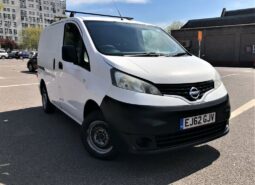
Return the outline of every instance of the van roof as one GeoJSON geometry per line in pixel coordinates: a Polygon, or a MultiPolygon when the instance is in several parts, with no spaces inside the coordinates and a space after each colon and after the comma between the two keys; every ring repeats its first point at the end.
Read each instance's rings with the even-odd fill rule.
{"type": "Polygon", "coordinates": [[[102,21],[111,22],[115,22],[130,23],[134,23],[138,24],[151,25],[147,23],[146,23],[133,20],[123,19],[122,21],[121,18],[117,18],[105,17],[79,17],[84,21],[102,21]]]}
{"type": "Polygon", "coordinates": [[[117,18],[107,17],[91,16],[80,16],[78,17],[72,17],[64,19],[63,19],[60,21],[56,22],[51,25],[53,25],[63,21],[69,20],[73,20],[88,21],[96,21],[113,22],[127,23],[138,24],[149,25],[153,26],[154,25],[142,22],[132,20],[117,18]]]}

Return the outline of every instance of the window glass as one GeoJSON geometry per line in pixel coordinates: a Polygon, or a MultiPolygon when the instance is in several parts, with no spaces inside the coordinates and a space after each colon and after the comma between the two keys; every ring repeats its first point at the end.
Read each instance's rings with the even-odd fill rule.
{"type": "Polygon", "coordinates": [[[178,50],[177,45],[173,44],[169,44],[169,38],[166,34],[162,34],[162,32],[161,30],[153,29],[144,29],[140,32],[142,32],[142,36],[144,45],[144,50],[147,52],[155,52],[170,53],[174,53],[178,52],[178,50]]]}
{"type": "Polygon", "coordinates": [[[64,39],[63,45],[65,46],[67,45],[71,46],[70,45],[75,47],[77,54],[78,64],[81,66],[85,67],[86,69],[90,69],[89,58],[88,54],[85,47],[84,43],[79,30],[77,26],[75,24],[71,23],[67,23],[65,26],[64,39]]]}
{"type": "Polygon", "coordinates": [[[173,39],[161,29],[157,27],[147,25],[135,24],[124,23],[114,22],[90,21],[85,21],[85,24],[95,45],[99,52],[108,55],[115,55],[122,56],[135,54],[148,53],[154,53],[166,55],[173,56],[179,53],[185,53],[186,51],[173,39]]]}

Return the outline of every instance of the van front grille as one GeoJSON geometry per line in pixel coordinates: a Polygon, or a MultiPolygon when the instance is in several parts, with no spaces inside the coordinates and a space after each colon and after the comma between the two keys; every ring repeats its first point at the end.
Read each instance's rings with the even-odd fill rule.
{"type": "Polygon", "coordinates": [[[204,95],[207,92],[213,89],[214,89],[214,81],[207,81],[205,82],[196,83],[182,84],[157,84],[156,86],[162,94],[167,95],[174,95],[183,97],[190,101],[195,101],[201,99],[204,95]],[[200,93],[198,97],[197,98],[193,98],[190,94],[190,92],[193,87],[200,91],[200,93]]]}
{"type": "Polygon", "coordinates": [[[194,142],[208,138],[213,137],[216,135],[224,132],[226,128],[226,123],[222,123],[218,124],[214,124],[202,127],[194,128],[189,130],[183,131],[181,131],[178,133],[166,135],[159,135],[155,137],[156,141],[157,147],[161,148],[170,147],[174,147],[179,145],[184,144],[191,142],[194,142]]]}

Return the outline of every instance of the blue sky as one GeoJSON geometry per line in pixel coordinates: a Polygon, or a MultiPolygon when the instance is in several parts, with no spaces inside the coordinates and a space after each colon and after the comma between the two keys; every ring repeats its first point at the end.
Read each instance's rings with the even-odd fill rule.
{"type": "MultiPolygon", "coordinates": [[[[120,10],[123,16],[129,16],[133,17],[137,20],[154,24],[164,27],[172,22],[177,20],[181,21],[185,23],[187,20],[220,16],[221,12],[224,7],[228,9],[226,10],[238,9],[255,7],[255,0],[115,0],[117,6],[120,10]]],[[[96,13],[117,14],[115,7],[112,0],[67,0],[67,9],[84,11],[96,13]]]]}

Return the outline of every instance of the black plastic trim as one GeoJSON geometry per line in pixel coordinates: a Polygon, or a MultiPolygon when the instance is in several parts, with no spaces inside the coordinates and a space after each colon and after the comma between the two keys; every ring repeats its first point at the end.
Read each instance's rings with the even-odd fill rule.
{"type": "MultiPolygon", "coordinates": [[[[121,143],[122,147],[126,146],[131,152],[136,153],[163,151],[182,147],[194,145],[206,142],[222,136],[228,133],[228,126],[227,128],[231,110],[228,95],[215,101],[203,103],[195,105],[179,106],[171,106],[167,107],[159,106],[147,106],[130,104],[118,101],[107,96],[104,99],[100,107],[105,118],[115,134],[114,137],[121,143]],[[220,128],[226,127],[226,129],[224,130],[213,131],[213,135],[208,133],[208,138],[205,133],[202,133],[202,137],[197,140],[192,140],[172,146],[166,147],[157,147],[156,141],[156,137],[162,135],[167,135],[179,137],[178,134],[183,135],[187,131],[182,131],[180,127],[180,119],[187,117],[199,115],[212,112],[216,112],[216,123],[213,125],[222,124],[220,128]],[[137,144],[137,139],[142,138],[148,139],[151,141],[146,147],[141,149],[137,144]]],[[[194,129],[195,130],[190,129],[191,132],[200,132],[199,129],[206,130],[207,125],[206,126],[198,127],[198,130],[194,129]]]]}
{"type": "Polygon", "coordinates": [[[38,66],[38,68],[44,71],[45,71],[45,68],[41,66],[38,66]]]}

